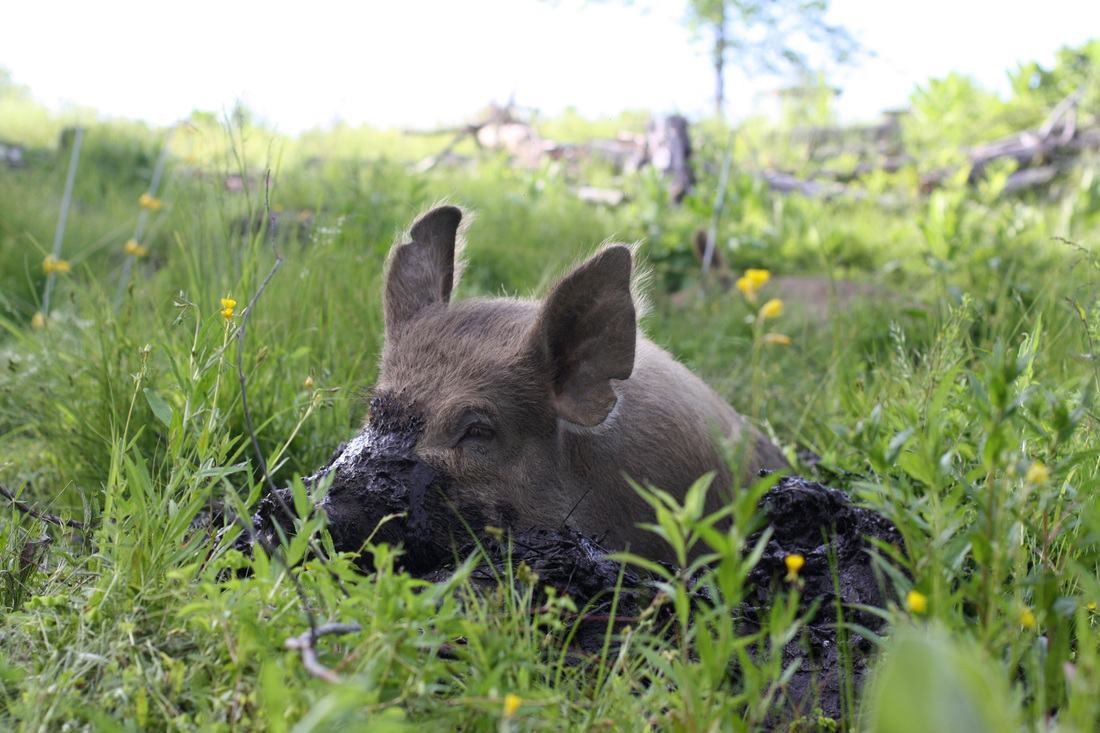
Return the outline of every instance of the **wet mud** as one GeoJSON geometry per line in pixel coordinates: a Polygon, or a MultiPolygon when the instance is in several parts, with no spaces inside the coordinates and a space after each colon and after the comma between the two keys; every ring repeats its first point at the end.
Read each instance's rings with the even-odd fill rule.
{"type": "MultiPolygon", "coordinates": [[[[386,397],[374,398],[367,428],[359,437],[338,449],[333,461],[306,481],[314,488],[331,481],[320,507],[325,511],[336,550],[357,553],[366,541],[403,546],[402,567],[413,575],[434,582],[446,582],[462,559],[481,555],[469,580],[491,591],[508,568],[518,568],[522,562],[538,577],[538,586],[569,595],[583,612],[571,619],[570,659],[579,665],[598,657],[604,646],[615,588],[621,588],[615,607],[613,633],[638,620],[655,595],[644,574],[607,558],[598,538],[587,537],[569,529],[514,528],[502,541],[485,532],[485,515],[476,507],[452,507],[446,500],[447,478],[417,459],[412,450],[423,424],[415,412],[386,397]]],[[[785,557],[798,554],[806,560],[798,575],[801,611],[815,610],[798,637],[782,651],[785,665],[801,658],[801,664],[781,692],[781,718],[790,721],[819,709],[827,718],[847,718],[846,700],[859,691],[873,651],[871,642],[851,630],[852,623],[879,634],[885,625],[880,616],[858,607],[883,608],[887,602],[885,583],[876,571],[872,539],[901,548],[902,540],[896,528],[882,516],[853,504],[845,493],[795,476],[783,476],[760,502],[767,523],[748,541],[751,548],[766,529],[771,533],[759,563],[750,571],[738,619],[745,633],[753,633],[767,620],[773,598],[790,590],[785,557]],[[838,634],[838,604],[845,624],[838,634]]],[[[294,528],[272,497],[266,497],[253,518],[254,530],[278,545],[278,525],[288,536],[294,528]]],[[[658,621],[672,621],[668,607],[659,611],[658,621]]],[[[370,553],[364,553],[359,566],[370,571],[370,553]]],[[[244,535],[237,546],[247,551],[252,541],[244,535]]],[[[705,591],[698,589],[698,602],[706,603],[705,591]]]]}

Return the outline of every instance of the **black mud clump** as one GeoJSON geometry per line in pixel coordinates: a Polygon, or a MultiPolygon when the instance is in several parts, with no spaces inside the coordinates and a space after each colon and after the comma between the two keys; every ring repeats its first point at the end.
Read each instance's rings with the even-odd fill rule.
{"type": "MultiPolygon", "coordinates": [[[[757,631],[767,619],[773,598],[788,591],[786,557],[799,554],[805,561],[799,572],[802,611],[816,608],[799,637],[782,651],[784,667],[801,658],[802,662],[783,690],[786,720],[810,715],[816,710],[835,720],[845,716],[844,700],[849,684],[855,695],[862,684],[873,650],[871,642],[850,630],[837,634],[837,600],[841,605],[845,625],[856,624],[879,634],[884,628],[882,617],[854,606],[884,608],[887,599],[873,562],[873,539],[901,548],[903,540],[895,527],[881,515],[855,505],[845,493],[795,476],[783,476],[760,502],[767,522],[749,538],[748,546],[753,548],[765,530],[771,532],[760,561],[750,572],[746,584],[749,590],[738,612],[745,634],[757,631]]],[[[622,573],[622,590],[617,602],[617,630],[635,622],[654,594],[637,572],[608,559],[597,542],[571,531],[532,530],[511,535],[511,567],[524,563],[539,576],[539,583],[571,596],[579,607],[591,604],[578,620],[570,646],[577,659],[594,658],[602,651],[614,591],[622,573]]],[[[470,578],[489,587],[495,586],[508,563],[508,543],[483,542],[484,558],[470,578]]],[[[450,569],[437,569],[423,577],[436,582],[448,579],[450,569]]],[[[460,549],[460,558],[470,555],[477,549],[473,545],[460,549]]],[[[699,588],[698,602],[706,603],[706,590],[699,588]]],[[[671,620],[671,610],[667,606],[660,611],[671,620]]]]}
{"type": "Polygon", "coordinates": [[[359,552],[368,539],[374,543],[401,544],[405,547],[404,563],[409,572],[424,572],[449,557],[447,545],[433,537],[433,515],[443,518],[445,504],[441,495],[446,489],[446,478],[414,455],[413,449],[423,429],[424,419],[415,406],[404,403],[388,395],[377,395],[371,399],[367,425],[358,440],[370,437],[359,451],[353,450],[354,440],[331,465],[318,471],[310,481],[315,483],[330,474],[334,474],[323,505],[336,550],[342,552],[359,552]]]}
{"type": "MultiPolygon", "coordinates": [[[[415,410],[383,396],[372,399],[369,423],[356,449],[339,451],[340,456],[308,480],[312,485],[330,473],[334,473],[323,507],[337,551],[359,552],[367,539],[404,547],[403,567],[413,575],[436,583],[448,580],[460,560],[480,554],[480,559],[469,580],[491,591],[507,573],[525,563],[541,588],[552,587],[559,596],[568,594],[583,612],[574,618],[569,651],[575,664],[598,658],[604,644],[613,601],[616,613],[613,632],[635,623],[656,594],[642,574],[609,559],[599,541],[566,528],[514,530],[501,542],[484,533],[485,515],[475,507],[451,507],[446,500],[447,480],[411,452],[424,423],[415,410]],[[469,538],[472,529],[480,538],[456,542],[456,538],[469,538]]],[[[858,607],[883,608],[888,598],[874,560],[874,541],[902,548],[902,536],[890,522],[873,511],[856,506],[845,493],[795,476],[784,476],[761,500],[765,524],[748,542],[752,548],[766,530],[771,532],[760,560],[748,575],[747,592],[737,614],[746,635],[766,624],[772,599],[788,592],[786,557],[799,554],[805,561],[799,572],[802,611],[815,609],[799,637],[782,651],[785,666],[801,658],[801,663],[782,691],[785,721],[812,715],[817,708],[826,718],[839,719],[852,713],[844,705],[848,690],[858,694],[873,650],[871,642],[852,631],[852,624],[880,634],[885,628],[881,616],[858,607]],[[847,630],[838,633],[838,600],[847,630]]],[[[276,541],[274,527],[282,513],[274,499],[266,498],[253,519],[253,528],[276,541]]],[[[705,589],[698,588],[697,602],[707,603],[705,589]]],[[[290,521],[277,522],[289,535],[290,521]]],[[[358,563],[370,570],[369,556],[358,563]]],[[[668,606],[657,612],[671,619],[668,606]]]]}
{"type": "MultiPolygon", "coordinates": [[[[879,615],[857,607],[884,608],[887,598],[883,581],[875,571],[874,540],[902,548],[901,534],[887,519],[870,510],[856,506],[845,493],[795,476],[784,476],[761,500],[766,524],[749,538],[748,547],[754,547],[765,531],[771,531],[762,556],[747,578],[748,592],[737,613],[746,634],[759,630],[768,617],[772,598],[788,592],[786,557],[799,554],[805,561],[797,576],[800,584],[800,613],[815,609],[798,638],[782,650],[784,668],[800,658],[801,663],[782,691],[784,712],[772,723],[813,715],[815,710],[836,721],[851,714],[843,705],[848,689],[857,696],[874,650],[871,642],[850,629],[855,624],[876,633],[883,632],[885,624],[879,615]],[[847,630],[838,634],[837,600],[847,630]]],[[[622,585],[616,604],[615,632],[636,622],[655,594],[641,574],[607,558],[597,541],[568,529],[556,531],[534,529],[513,533],[508,541],[481,541],[482,559],[469,578],[487,589],[495,587],[510,562],[513,569],[524,563],[537,575],[540,586],[552,586],[559,596],[567,593],[585,612],[576,618],[569,649],[576,663],[598,658],[603,648],[615,589],[622,585]]],[[[434,570],[420,577],[433,582],[446,581],[454,566],[434,570]]],[[[479,550],[473,543],[458,549],[457,557],[469,557],[479,550]]],[[[671,607],[658,610],[658,621],[671,621],[671,607]]],[[[707,603],[706,590],[697,588],[697,602],[707,603]]]]}
{"type": "MultiPolygon", "coordinates": [[[[805,561],[797,576],[801,587],[801,611],[817,603],[816,611],[803,629],[803,635],[783,650],[784,665],[801,658],[801,665],[787,684],[785,693],[788,710],[806,716],[818,707],[827,718],[840,719],[846,712],[842,703],[848,686],[858,695],[874,650],[872,642],[851,630],[850,624],[861,626],[876,634],[884,632],[885,623],[880,615],[857,607],[884,608],[890,594],[888,585],[876,569],[874,540],[903,549],[903,540],[897,528],[880,514],[855,505],[844,492],[793,476],[784,476],[764,497],[761,503],[771,534],[759,563],[750,572],[747,583],[752,587],[742,607],[746,620],[746,632],[759,628],[759,620],[767,618],[771,598],[788,590],[786,557],[799,554],[805,561]],[[846,631],[837,633],[837,601],[841,606],[846,631]]],[[[763,529],[749,539],[749,547],[754,546],[763,529]]]]}
{"type": "MultiPolygon", "coordinates": [[[[324,500],[316,506],[326,512],[328,528],[337,552],[359,553],[367,542],[403,546],[402,567],[414,575],[430,572],[455,557],[452,537],[468,537],[471,529],[481,530],[487,523],[480,508],[472,506],[453,507],[447,499],[448,477],[432,468],[412,452],[423,429],[424,419],[418,408],[387,394],[379,394],[371,399],[367,424],[361,434],[338,449],[329,464],[303,481],[313,489],[325,478],[332,476],[324,500]]],[[[264,498],[252,522],[255,531],[274,540],[275,521],[287,532],[292,525],[274,499],[264,498]]],[[[357,562],[362,569],[371,570],[372,557],[364,552],[357,562]]],[[[244,545],[251,545],[250,538],[242,538],[244,545]]],[[[283,490],[283,494],[289,499],[289,490],[283,490]]]]}
{"type": "MultiPolygon", "coordinates": [[[[613,610],[618,621],[615,625],[619,630],[637,617],[653,594],[635,569],[607,558],[608,551],[595,540],[568,528],[557,530],[532,529],[512,533],[501,541],[490,537],[466,544],[455,551],[455,557],[464,558],[480,554],[480,560],[468,577],[470,582],[487,590],[495,588],[502,578],[508,577],[509,566],[518,582],[523,582],[516,569],[525,564],[540,588],[553,587],[558,597],[569,596],[583,613],[572,619],[570,646],[571,661],[578,663],[599,657],[605,642],[609,618],[613,610]],[[617,588],[622,589],[617,600],[614,595],[617,588]]],[[[449,581],[455,569],[452,564],[421,575],[422,579],[436,583],[449,581]]]]}
{"type": "Polygon", "coordinates": [[[291,538],[295,533],[293,509],[294,505],[292,491],[288,488],[264,496],[251,520],[252,532],[241,532],[234,547],[247,555],[251,555],[254,544],[259,544],[269,552],[280,545],[284,538],[291,538]]]}

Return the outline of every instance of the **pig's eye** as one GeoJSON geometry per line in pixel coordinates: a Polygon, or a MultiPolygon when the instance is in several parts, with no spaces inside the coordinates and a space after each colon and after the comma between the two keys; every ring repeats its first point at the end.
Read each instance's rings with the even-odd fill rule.
{"type": "Polygon", "coordinates": [[[460,442],[471,441],[486,441],[492,439],[495,434],[493,430],[485,425],[477,424],[473,424],[467,428],[460,442]]]}

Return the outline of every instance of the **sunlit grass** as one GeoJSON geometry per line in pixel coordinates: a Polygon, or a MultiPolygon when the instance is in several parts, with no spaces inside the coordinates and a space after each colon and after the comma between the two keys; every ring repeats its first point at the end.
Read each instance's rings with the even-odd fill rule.
{"type": "MultiPolygon", "coordinates": [[[[0,483],[44,509],[93,524],[87,535],[45,525],[6,507],[0,515],[0,727],[18,729],[506,729],[757,729],[767,725],[784,670],[776,655],[761,654],[799,628],[793,584],[757,635],[740,636],[734,618],[745,576],[756,493],[743,493],[705,582],[716,588],[713,608],[690,608],[687,574],[655,569],[674,607],[672,632],[645,615],[597,660],[568,664],[564,646],[573,600],[544,596],[520,567],[490,591],[471,584],[466,565],[446,584],[432,586],[395,570],[390,548],[374,547],[376,573],[362,576],[347,558],[295,569],[318,621],[358,622],[362,632],[320,643],[321,662],[341,676],[333,685],[309,676],[282,642],[307,628],[301,603],[282,565],[258,551],[251,575],[236,577],[247,561],[226,542],[217,548],[190,523],[216,502],[247,505],[263,490],[241,410],[234,333],[274,261],[265,201],[281,216],[273,242],[284,261],[250,315],[242,362],[257,439],[278,486],[311,472],[357,429],[381,345],[380,280],[388,247],[419,211],[443,199],[474,211],[463,294],[537,293],[572,261],[609,237],[638,241],[654,272],[647,331],[705,377],[740,411],[759,419],[793,458],[808,447],[821,461],[806,470],[894,520],[906,542],[880,569],[892,596],[882,673],[848,725],[898,731],[960,720],[1085,731],[1097,726],[1098,474],[1093,404],[1100,319],[1094,305],[1096,195],[1087,170],[1074,193],[1057,203],[957,185],[889,211],[867,202],[778,199],[745,174],[732,185],[719,239],[730,265],[731,283],[711,282],[706,297],[673,305],[666,290],[699,282],[690,240],[708,221],[714,180],[704,171],[698,194],[675,209],[656,178],[624,180],[631,198],[617,210],[576,200],[567,170],[517,170],[494,158],[468,169],[410,170],[448,141],[341,127],[290,141],[264,130],[225,128],[201,117],[172,142],[173,157],[140,253],[127,247],[163,132],[91,127],[60,268],[45,258],[56,220],[64,152],[48,152],[28,170],[0,170],[0,483]],[[806,273],[874,282],[896,297],[818,319],[798,313],[794,293],[759,294],[768,276],[806,273]],[[46,268],[59,278],[49,318],[35,329],[46,268]],[[945,717],[892,718],[889,710],[937,708],[945,717]],[[126,257],[135,257],[133,277],[118,291],[126,257]]],[[[702,483],[682,507],[650,494],[670,542],[681,545],[707,534],[698,512],[702,483]]],[[[584,125],[566,118],[559,127],[577,135],[584,125]]],[[[298,537],[324,537],[314,521],[298,537]]],[[[792,555],[786,565],[793,581],[801,568],[792,555]]],[[[303,538],[288,553],[304,556],[303,538]]]]}

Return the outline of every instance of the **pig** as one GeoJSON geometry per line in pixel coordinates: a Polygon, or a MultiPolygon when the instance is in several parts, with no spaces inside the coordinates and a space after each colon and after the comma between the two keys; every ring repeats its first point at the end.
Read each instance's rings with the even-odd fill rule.
{"type": "Polygon", "coordinates": [[[566,274],[542,300],[503,297],[451,300],[460,272],[462,210],[442,205],[416,219],[406,242],[393,246],[382,292],[385,334],[378,377],[364,430],[344,447],[333,462],[308,480],[313,485],[332,475],[322,503],[336,550],[358,552],[366,540],[404,544],[403,564],[413,572],[427,570],[453,558],[456,544],[482,533],[484,528],[573,530],[598,539],[607,547],[666,562],[674,559],[666,542],[638,525],[655,520],[653,510],[627,481],[657,487],[680,499],[703,473],[715,473],[705,506],[716,512],[742,483],[762,470],[789,467],[780,450],[693,373],[639,332],[632,283],[635,256],[628,245],[608,244],[566,274]],[[744,458],[736,477],[719,442],[732,446],[744,458]]]}

